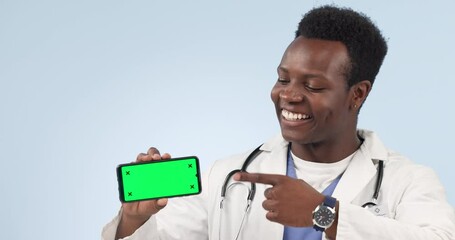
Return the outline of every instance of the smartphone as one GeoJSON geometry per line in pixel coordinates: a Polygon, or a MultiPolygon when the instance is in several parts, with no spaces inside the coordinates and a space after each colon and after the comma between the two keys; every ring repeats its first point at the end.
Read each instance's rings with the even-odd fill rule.
{"type": "Polygon", "coordinates": [[[201,186],[199,161],[196,156],[183,157],[171,159],[145,162],[138,163],[122,164],[117,167],[117,176],[119,188],[119,197],[122,202],[129,202],[161,198],[166,198],[199,194],[202,190],[201,186]]]}

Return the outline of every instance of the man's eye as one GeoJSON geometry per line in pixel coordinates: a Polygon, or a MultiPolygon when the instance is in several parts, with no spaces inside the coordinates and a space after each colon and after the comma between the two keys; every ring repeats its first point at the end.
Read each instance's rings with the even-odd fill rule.
{"type": "Polygon", "coordinates": [[[323,87],[317,87],[309,85],[305,85],[307,86],[305,87],[311,91],[315,91],[314,92],[325,90],[324,89],[323,87]]]}
{"type": "Polygon", "coordinates": [[[278,81],[280,83],[284,84],[289,83],[289,80],[281,78],[278,78],[277,82],[278,81]]]}

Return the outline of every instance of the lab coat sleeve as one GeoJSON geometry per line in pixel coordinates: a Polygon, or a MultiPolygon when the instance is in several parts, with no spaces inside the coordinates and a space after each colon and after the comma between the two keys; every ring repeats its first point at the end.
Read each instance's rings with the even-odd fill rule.
{"type": "Polygon", "coordinates": [[[357,205],[350,203],[340,202],[339,213],[339,218],[337,232],[337,240],[358,240],[362,239],[377,240],[381,240],[385,239],[392,240],[455,240],[455,216],[453,207],[447,203],[444,189],[436,175],[433,171],[425,167],[418,166],[406,171],[399,171],[393,174],[390,184],[387,188],[388,194],[381,200],[387,203],[389,211],[389,216],[377,216],[371,212],[357,205]]]}
{"type": "MultiPolygon", "coordinates": [[[[130,236],[122,239],[127,240],[166,240],[189,239],[196,239],[201,240],[208,239],[207,220],[207,201],[206,201],[208,193],[207,179],[208,174],[202,174],[202,190],[201,194],[193,196],[174,198],[170,198],[167,206],[158,213],[154,215],[130,236]]],[[[109,223],[103,228],[102,235],[102,240],[114,240],[121,214],[121,210],[118,215],[109,223]]]]}

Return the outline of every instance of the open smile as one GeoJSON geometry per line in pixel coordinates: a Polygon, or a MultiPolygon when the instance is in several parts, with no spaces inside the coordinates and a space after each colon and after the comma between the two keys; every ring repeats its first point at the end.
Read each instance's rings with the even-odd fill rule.
{"type": "Polygon", "coordinates": [[[307,120],[312,118],[311,115],[310,115],[303,113],[292,112],[282,108],[281,115],[285,120],[292,121],[298,121],[307,120]]]}

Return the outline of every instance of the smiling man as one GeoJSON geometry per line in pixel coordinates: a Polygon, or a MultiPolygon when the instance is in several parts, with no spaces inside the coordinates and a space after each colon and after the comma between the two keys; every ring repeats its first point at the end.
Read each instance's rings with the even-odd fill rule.
{"type": "MultiPolygon", "coordinates": [[[[432,170],[415,164],[400,154],[388,150],[375,133],[357,128],[358,114],[370,91],[387,51],[387,45],[381,33],[368,17],[349,9],[327,6],[310,10],[301,20],[295,38],[286,50],[278,67],[278,77],[271,94],[282,133],[267,141],[250,155],[249,152],[218,161],[204,175],[201,195],[168,200],[162,199],[122,204],[121,213],[102,230],[104,239],[212,239],[318,240],[325,239],[350,240],[364,239],[377,240],[390,239],[437,240],[455,240],[455,216],[453,207],[447,203],[443,187],[432,170]]],[[[139,154],[137,162],[171,158],[169,154],[160,155],[158,149],[150,148],[148,152],[139,154]]]]}
{"type": "MultiPolygon", "coordinates": [[[[292,142],[292,153],[315,162],[329,163],[338,161],[353,153],[359,146],[361,141],[356,132],[357,107],[362,104],[371,88],[371,81],[365,80],[357,83],[353,86],[348,85],[346,78],[350,62],[349,54],[345,46],[342,42],[307,38],[299,35],[288,48],[278,69],[278,80],[272,91],[272,99],[275,105],[281,128],[282,135],[287,141],[292,142]]],[[[384,52],[385,55],[385,43],[383,43],[384,52]]]]}

